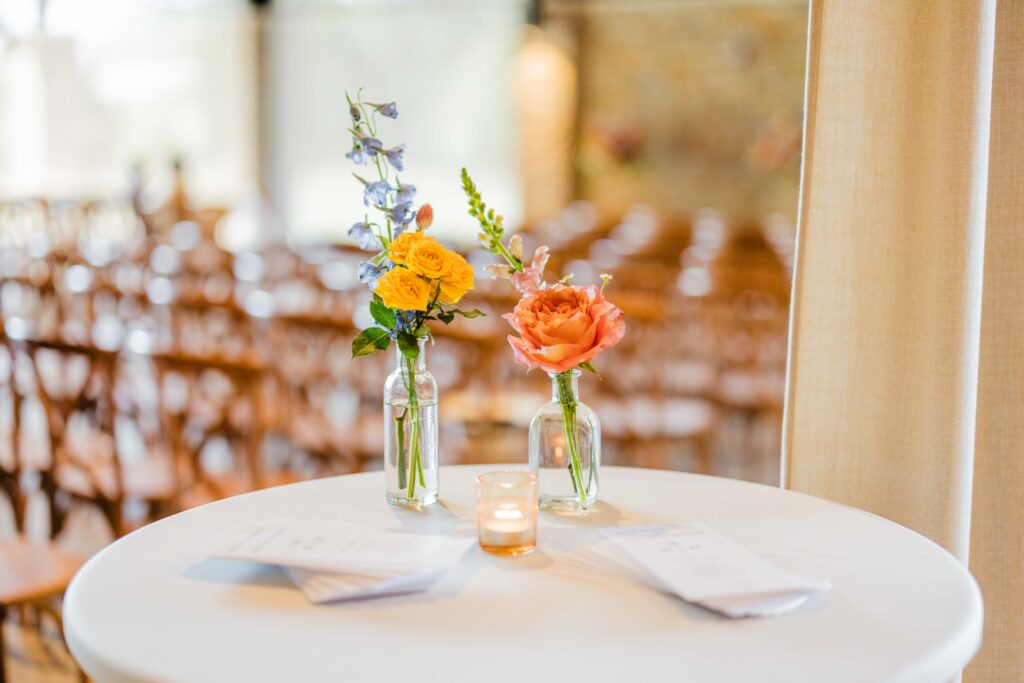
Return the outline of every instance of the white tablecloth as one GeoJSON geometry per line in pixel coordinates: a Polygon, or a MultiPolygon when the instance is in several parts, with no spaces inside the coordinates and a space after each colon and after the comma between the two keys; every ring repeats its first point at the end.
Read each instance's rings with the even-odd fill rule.
{"type": "Polygon", "coordinates": [[[341,519],[386,528],[475,536],[473,476],[491,467],[444,467],[441,484],[443,503],[423,512],[393,509],[385,503],[381,472],[318,480],[227,499],[168,518],[121,539],[93,558],[74,580],[64,602],[65,632],[73,654],[96,681],[332,681],[486,682],[571,680],[588,683],[631,680],[926,683],[948,680],[974,656],[981,638],[982,601],[975,581],[957,561],[927,539],[879,517],[803,495],[736,481],[676,473],[608,467],[602,470],[601,502],[594,514],[576,519],[542,513],[539,550],[520,558],[496,558],[476,550],[431,593],[349,604],[311,606],[276,568],[204,559],[204,549],[241,521],[272,517],[341,519]],[[794,572],[833,580],[833,593],[789,616],[767,619],[727,620],[629,581],[573,576],[562,559],[587,531],[603,525],[700,520],[749,549],[794,572]]]}

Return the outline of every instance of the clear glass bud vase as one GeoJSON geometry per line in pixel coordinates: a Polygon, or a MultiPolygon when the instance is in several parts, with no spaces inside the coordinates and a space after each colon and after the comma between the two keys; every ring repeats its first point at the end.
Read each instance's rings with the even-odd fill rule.
{"type": "Polygon", "coordinates": [[[600,463],[600,423],[595,413],[579,400],[578,381],[581,371],[574,369],[563,373],[548,373],[552,381],[552,400],[541,407],[531,422],[529,437],[529,462],[531,470],[539,478],[539,501],[541,509],[564,511],[578,511],[590,509],[598,498],[598,471],[600,463]]]}
{"type": "Polygon", "coordinates": [[[438,500],[438,436],[437,385],[433,377],[426,369],[425,348],[427,338],[419,338],[419,355],[414,361],[397,350],[397,367],[386,379],[384,390],[385,449],[384,455],[387,500],[394,505],[428,505],[438,500]]]}

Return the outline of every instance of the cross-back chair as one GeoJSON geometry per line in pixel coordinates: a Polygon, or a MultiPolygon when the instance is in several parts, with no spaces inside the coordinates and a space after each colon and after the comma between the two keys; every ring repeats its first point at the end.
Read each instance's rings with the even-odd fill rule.
{"type": "MultiPolygon", "coordinates": [[[[50,538],[28,539],[25,535],[26,502],[30,493],[23,488],[24,479],[18,452],[19,434],[18,427],[21,404],[20,395],[15,386],[13,355],[0,320],[0,339],[4,362],[4,371],[0,383],[8,412],[3,417],[6,438],[4,451],[0,453],[0,502],[9,508],[13,527],[0,536],[0,683],[7,680],[5,661],[4,624],[12,609],[20,614],[23,624],[29,611],[50,616],[56,623],[59,633],[63,634],[60,611],[54,603],[63,593],[84,559],[62,549],[50,538]]],[[[82,681],[85,675],[79,672],[82,681]]]]}

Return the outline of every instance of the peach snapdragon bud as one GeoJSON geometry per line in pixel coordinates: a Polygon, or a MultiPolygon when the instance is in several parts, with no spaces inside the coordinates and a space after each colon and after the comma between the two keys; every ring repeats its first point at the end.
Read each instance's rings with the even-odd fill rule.
{"type": "Polygon", "coordinates": [[[421,206],[419,210],[417,211],[415,220],[418,228],[422,230],[431,227],[433,220],[433,209],[429,203],[421,206]]]}
{"type": "Polygon", "coordinates": [[[488,273],[489,272],[494,279],[510,279],[512,276],[512,271],[509,266],[502,264],[490,264],[484,267],[488,273]]]}
{"type": "Polygon", "coordinates": [[[509,242],[509,250],[512,256],[519,261],[521,261],[523,256],[522,238],[517,234],[512,236],[509,242]]]}

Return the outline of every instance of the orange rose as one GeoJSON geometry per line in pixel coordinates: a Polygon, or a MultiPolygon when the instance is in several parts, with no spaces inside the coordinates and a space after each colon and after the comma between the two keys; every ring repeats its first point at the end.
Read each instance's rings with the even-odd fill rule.
{"type": "Polygon", "coordinates": [[[621,340],[625,331],[625,322],[619,309],[605,299],[600,289],[594,286],[579,287],[557,284],[550,288],[531,291],[522,298],[512,313],[503,316],[521,337],[508,336],[517,362],[529,368],[539,367],[551,373],[565,372],[593,359],[604,350],[613,346],[621,340]]]}
{"type": "Polygon", "coordinates": [[[432,238],[424,236],[413,242],[406,257],[405,265],[414,272],[430,279],[438,279],[447,275],[450,264],[447,256],[449,252],[439,243],[432,238]]]}
{"type": "Polygon", "coordinates": [[[416,242],[424,237],[423,233],[412,231],[407,231],[393,240],[389,246],[389,259],[396,264],[405,265],[409,251],[416,242]]]}
{"type": "Polygon", "coordinates": [[[440,301],[445,304],[455,304],[470,290],[474,289],[474,269],[461,255],[449,251],[447,257],[449,261],[448,273],[440,279],[440,301]]]}

